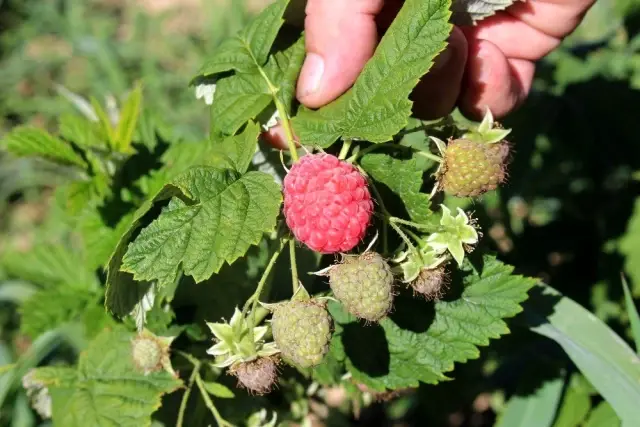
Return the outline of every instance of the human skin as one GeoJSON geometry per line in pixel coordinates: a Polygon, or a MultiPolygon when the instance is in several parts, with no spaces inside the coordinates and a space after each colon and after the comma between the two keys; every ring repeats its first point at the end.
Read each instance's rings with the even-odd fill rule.
{"type": "MultiPolygon", "coordinates": [[[[529,0],[517,1],[507,9],[485,19],[475,26],[453,28],[447,49],[436,58],[434,65],[417,86],[411,97],[414,102],[414,116],[427,119],[445,116],[457,106],[466,116],[478,120],[488,107],[496,118],[503,117],[516,108],[526,99],[532,84],[536,62],[557,47],[563,39],[575,29],[595,0],[529,0]]],[[[336,99],[352,85],[373,53],[381,35],[391,23],[402,5],[402,0],[307,0],[305,27],[307,53],[297,85],[297,99],[308,108],[318,108],[336,99]]],[[[283,146],[282,130],[276,127],[267,134],[276,146],[283,146]]]]}

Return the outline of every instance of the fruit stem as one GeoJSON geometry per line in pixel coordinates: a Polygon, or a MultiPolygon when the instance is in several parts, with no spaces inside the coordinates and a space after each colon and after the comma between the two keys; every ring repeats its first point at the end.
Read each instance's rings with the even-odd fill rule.
{"type": "Polygon", "coordinates": [[[416,154],[420,155],[424,157],[434,161],[438,163],[443,163],[443,159],[439,156],[438,156],[426,151],[416,151],[416,154]]]}
{"type": "Polygon", "coordinates": [[[396,232],[402,239],[416,256],[420,257],[419,251],[417,249],[408,237],[404,232],[398,225],[393,222],[389,222],[389,224],[396,232]]]}
{"type": "Polygon", "coordinates": [[[347,156],[351,147],[352,143],[352,139],[345,139],[338,157],[340,160],[344,160],[347,156]]]}
{"type": "Polygon", "coordinates": [[[189,379],[187,387],[184,393],[180,404],[176,426],[177,427],[183,427],[184,415],[187,405],[188,400],[190,396],[193,385],[199,373],[201,362],[197,360],[193,360],[190,358],[187,359],[193,364],[193,371],[189,379]]]}
{"type": "MultiPolygon", "coordinates": [[[[260,295],[272,269],[285,246],[289,240],[288,238],[281,238],[278,247],[272,255],[254,292],[250,298],[246,301],[242,311],[242,317],[246,318],[249,307],[251,307],[251,313],[254,327],[256,318],[255,313],[257,304],[260,298],[260,295]]],[[[251,329],[252,334],[253,329],[251,329]]]]}
{"type": "Polygon", "coordinates": [[[292,286],[293,294],[295,294],[297,290],[299,281],[298,276],[297,264],[295,242],[292,238],[289,242],[290,258],[291,269],[292,279],[292,286]]]}
{"type": "Polygon", "coordinates": [[[279,89],[274,85],[266,74],[262,67],[258,66],[258,70],[265,81],[272,97],[275,105],[280,117],[283,128],[284,129],[290,154],[294,162],[298,162],[298,154],[294,134],[292,129],[289,115],[287,110],[277,95],[279,89]]]}
{"type": "Polygon", "coordinates": [[[298,156],[295,138],[288,113],[285,107],[279,99],[275,93],[273,93],[273,99],[280,116],[282,125],[284,129],[290,154],[294,162],[297,162],[299,157],[298,156]]]}
{"type": "Polygon", "coordinates": [[[392,216],[387,217],[388,221],[400,224],[405,225],[422,230],[425,230],[431,232],[436,232],[440,229],[438,226],[427,224],[422,224],[406,220],[392,216]]]}
{"type": "MultiPolygon", "coordinates": [[[[366,177],[373,192],[377,202],[382,212],[383,218],[387,218],[391,216],[386,207],[383,200],[381,195],[372,179],[368,175],[364,169],[358,165],[357,167],[361,174],[366,177]]],[[[383,245],[383,253],[388,254],[388,226],[387,228],[388,221],[383,221],[382,237],[383,245]]]]}
{"type": "Polygon", "coordinates": [[[211,400],[202,380],[201,376],[197,372],[195,379],[196,384],[201,394],[205,404],[212,414],[219,427],[234,427],[236,426],[223,419],[220,414],[211,400]]]}
{"type": "Polygon", "coordinates": [[[356,161],[359,158],[373,151],[385,148],[394,148],[398,149],[411,151],[417,154],[427,158],[438,163],[442,163],[444,161],[441,157],[427,151],[418,150],[412,147],[401,145],[397,143],[393,142],[386,142],[388,143],[374,144],[365,148],[354,154],[345,161],[352,163],[356,161]]]}

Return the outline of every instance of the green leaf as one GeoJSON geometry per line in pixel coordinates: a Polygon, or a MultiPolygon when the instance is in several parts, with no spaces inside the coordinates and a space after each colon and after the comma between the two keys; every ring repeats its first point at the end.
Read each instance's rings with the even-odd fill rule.
{"type": "Polygon", "coordinates": [[[54,287],[63,285],[86,288],[97,288],[97,279],[95,273],[84,265],[84,259],[81,252],[59,243],[51,243],[38,241],[29,252],[7,251],[0,260],[0,264],[10,276],[17,277],[45,287],[54,287]]]}
{"type": "Polygon", "coordinates": [[[451,11],[453,12],[452,21],[455,25],[472,25],[488,17],[493,15],[497,12],[505,9],[516,2],[518,0],[453,0],[451,11]]]}
{"type": "Polygon", "coordinates": [[[228,388],[220,383],[212,382],[203,382],[205,388],[208,393],[214,396],[220,398],[229,399],[235,397],[234,393],[228,388]]]}
{"type": "MultiPolygon", "coordinates": [[[[621,425],[620,421],[615,412],[609,403],[603,400],[591,413],[588,419],[584,425],[584,427],[617,427],[621,425]]],[[[628,425],[632,426],[637,422],[638,418],[637,417],[633,420],[630,420],[634,423],[628,425]]]]}
{"type": "Polygon", "coordinates": [[[24,126],[18,126],[6,135],[2,142],[8,151],[17,156],[24,157],[40,157],[60,163],[78,166],[82,168],[86,168],[86,164],[80,155],[75,152],[69,144],[49,134],[43,130],[34,127],[24,126]]]}
{"type": "Polygon", "coordinates": [[[216,133],[223,136],[235,134],[247,120],[254,119],[272,102],[272,98],[264,78],[257,73],[238,73],[231,76],[218,80],[214,101],[212,105],[213,128],[216,133]]]}
{"type": "Polygon", "coordinates": [[[91,99],[91,104],[98,118],[99,125],[100,125],[99,129],[102,137],[106,139],[109,147],[113,149],[117,149],[116,142],[116,137],[115,130],[112,125],[111,121],[103,108],[100,104],[96,99],[92,97],[91,99]]]}
{"type": "Polygon", "coordinates": [[[260,126],[253,122],[249,122],[243,132],[237,135],[226,138],[221,144],[216,144],[212,151],[212,165],[222,168],[227,168],[232,169],[240,173],[245,173],[248,169],[257,147],[257,141],[261,131],[260,126]]]}
{"type": "Polygon", "coordinates": [[[181,381],[164,370],[150,373],[146,375],[135,367],[131,355],[131,344],[134,334],[117,329],[102,331],[89,345],[86,351],[81,353],[77,368],[40,368],[35,371],[35,379],[48,387],[52,398],[54,426],[74,427],[97,426],[141,427],[151,425],[151,415],[160,405],[162,395],[173,391],[182,385],[181,381]]]}
{"type": "Polygon", "coordinates": [[[259,115],[272,103],[274,94],[272,90],[277,89],[276,95],[289,112],[294,97],[295,85],[305,52],[303,36],[298,41],[285,50],[272,55],[264,68],[264,74],[257,68],[250,72],[238,73],[218,79],[212,111],[214,119],[213,126],[215,133],[222,135],[233,135],[249,120],[254,119],[259,115]]]}
{"type": "Polygon", "coordinates": [[[273,84],[275,84],[278,90],[277,95],[288,112],[291,111],[292,102],[295,98],[295,90],[298,77],[306,54],[305,47],[305,39],[302,35],[297,41],[288,48],[282,51],[279,51],[270,57],[268,62],[265,67],[265,73],[273,84]]]}
{"type": "Polygon", "coordinates": [[[0,406],[5,407],[4,403],[12,389],[19,383],[22,378],[30,369],[35,367],[40,363],[57,347],[69,336],[62,331],[58,330],[46,332],[35,339],[25,353],[24,352],[9,371],[3,372],[0,378],[0,406]]]}
{"type": "Polygon", "coordinates": [[[622,275],[622,284],[624,292],[626,309],[627,311],[631,327],[632,333],[636,347],[636,353],[640,355],[640,318],[632,296],[625,278],[622,275]]]}
{"type": "Polygon", "coordinates": [[[59,132],[62,137],[70,141],[83,148],[106,148],[104,141],[97,135],[96,123],[90,121],[84,117],[76,114],[71,114],[67,113],[62,115],[59,120],[59,132]]]}
{"type": "Polygon", "coordinates": [[[384,184],[402,199],[408,214],[416,222],[426,221],[431,215],[429,195],[420,192],[423,181],[423,172],[417,165],[415,159],[404,160],[396,159],[389,155],[385,154],[367,154],[361,158],[360,164],[365,171],[376,181],[384,184]]]}
{"type": "Polygon", "coordinates": [[[571,378],[568,386],[564,394],[560,408],[559,407],[557,417],[553,426],[556,427],[572,427],[579,426],[585,419],[591,408],[590,389],[583,384],[586,382],[579,374],[574,374],[571,378]]]}
{"type": "Polygon", "coordinates": [[[173,180],[168,186],[179,190],[178,196],[173,198],[157,219],[144,229],[126,251],[121,270],[132,273],[136,280],[158,280],[160,287],[173,283],[177,278],[179,266],[199,283],[219,271],[225,262],[230,264],[246,253],[250,246],[257,244],[265,233],[274,229],[282,198],[280,189],[271,176],[261,172],[250,172],[241,176],[232,171],[208,167],[198,167],[191,169],[173,180]]]}
{"type": "Polygon", "coordinates": [[[121,231],[120,238],[109,259],[107,270],[107,286],[105,304],[110,311],[116,315],[122,317],[129,314],[134,307],[148,291],[150,282],[136,282],[131,274],[120,270],[123,258],[132,237],[144,223],[144,217],[155,204],[179,194],[178,189],[172,186],[164,186],[174,178],[193,166],[208,165],[211,161],[212,144],[208,141],[198,143],[181,143],[173,144],[162,157],[164,165],[161,169],[154,172],[149,176],[145,176],[136,183],[142,194],[151,194],[133,214],[122,219],[117,229],[121,231]]]}
{"type": "Polygon", "coordinates": [[[303,109],[294,120],[294,127],[298,137],[309,144],[327,147],[339,138],[362,139],[377,143],[388,141],[406,125],[411,114],[412,104],[407,98],[420,79],[430,68],[436,55],[444,49],[452,27],[449,23],[451,0],[407,0],[377,48],[374,56],[366,65],[351,90],[334,102],[315,111],[303,109]]]}
{"type": "Polygon", "coordinates": [[[199,72],[197,76],[207,76],[234,70],[240,72],[248,72],[256,68],[256,63],[259,67],[265,64],[272,45],[284,21],[283,16],[289,0],[279,0],[266,8],[243,29],[238,34],[225,40],[215,51],[214,55],[208,59],[199,72]]]}
{"type": "Polygon", "coordinates": [[[637,420],[637,406],[640,400],[640,359],[622,339],[604,323],[580,305],[546,285],[538,284],[525,306],[525,317],[529,326],[533,331],[552,339],[561,346],[586,378],[611,405],[621,419],[625,421],[637,420]]]}
{"type": "Polygon", "coordinates": [[[535,280],[512,274],[512,268],[487,255],[483,260],[482,273],[474,272],[469,263],[465,263],[459,277],[454,277],[452,282],[462,285],[461,294],[453,299],[438,301],[435,306],[431,303],[401,295],[396,299],[394,312],[378,325],[363,326],[353,317],[344,313],[339,304],[332,302],[328,305],[335,320],[335,332],[332,341],[332,353],[340,360],[344,360],[355,381],[360,382],[375,390],[394,389],[417,386],[421,382],[432,384],[449,379],[443,374],[452,370],[455,362],[462,362],[479,357],[478,346],[487,346],[491,338],[496,339],[510,331],[503,319],[513,316],[521,311],[520,303],[527,298],[527,292],[534,284],[535,280]]]}
{"type": "Polygon", "coordinates": [[[496,427],[550,427],[552,425],[561,396],[564,384],[564,378],[560,377],[544,383],[531,394],[525,396],[515,395],[508,401],[504,410],[500,417],[496,427]]]}
{"type": "Polygon", "coordinates": [[[640,296],[640,198],[636,198],[633,214],[629,220],[625,234],[619,241],[619,250],[625,257],[625,270],[629,277],[632,285],[633,296],[640,296]]]}
{"type": "Polygon", "coordinates": [[[95,291],[80,288],[66,287],[56,287],[56,288],[41,290],[36,293],[30,298],[20,307],[21,321],[20,328],[22,333],[34,338],[47,331],[68,322],[79,320],[86,310],[92,305],[96,305],[99,298],[95,291]]]}
{"type": "Polygon", "coordinates": [[[131,92],[122,107],[117,128],[115,130],[114,137],[117,151],[124,153],[129,153],[133,151],[131,145],[140,112],[140,108],[142,103],[142,86],[139,82],[131,92]]]}
{"type": "Polygon", "coordinates": [[[156,203],[170,198],[179,193],[178,189],[172,186],[167,186],[160,189],[154,196],[143,203],[134,213],[131,217],[129,224],[110,257],[107,269],[107,275],[105,299],[105,306],[114,314],[120,317],[128,315],[147,292],[152,283],[146,281],[142,282],[138,282],[134,279],[132,274],[121,270],[123,259],[132,236],[136,233],[141,226],[143,218],[153,206],[156,203]]]}
{"type": "Polygon", "coordinates": [[[117,244],[121,235],[125,232],[129,222],[129,216],[124,216],[114,228],[109,227],[101,216],[96,208],[85,213],[76,224],[83,241],[85,250],[85,264],[88,269],[94,270],[106,265],[110,256],[117,244]]]}

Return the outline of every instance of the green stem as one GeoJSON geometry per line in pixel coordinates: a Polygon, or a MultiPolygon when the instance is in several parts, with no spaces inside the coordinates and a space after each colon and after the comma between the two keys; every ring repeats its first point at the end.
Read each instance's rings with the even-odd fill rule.
{"type": "Polygon", "coordinates": [[[418,150],[412,147],[401,145],[397,143],[391,142],[379,144],[374,144],[368,147],[361,150],[353,155],[347,159],[347,162],[352,163],[361,157],[373,151],[385,148],[394,148],[404,150],[408,150],[439,163],[443,163],[443,159],[441,157],[431,153],[427,151],[418,150]]]}
{"type": "Polygon", "coordinates": [[[198,373],[195,379],[196,384],[199,389],[205,404],[212,414],[219,427],[235,427],[234,425],[226,421],[220,414],[210,398],[208,392],[207,392],[202,379],[198,373]]]}
{"type": "MultiPolygon", "coordinates": [[[[177,422],[175,427],[183,427],[184,415],[194,382],[199,374],[200,362],[196,361],[194,365],[193,371],[189,379],[188,385],[184,393],[179,409],[177,422]]],[[[193,360],[189,359],[191,362],[193,360]]]]}
{"type": "Polygon", "coordinates": [[[254,292],[247,300],[244,305],[242,312],[242,317],[245,318],[250,306],[253,314],[255,312],[255,308],[260,298],[260,295],[265,284],[271,271],[283,249],[289,239],[285,238],[281,238],[280,242],[278,247],[272,255],[254,292]]]}
{"type": "Polygon", "coordinates": [[[431,231],[429,232],[434,232],[438,231],[438,226],[423,224],[405,220],[394,216],[391,216],[387,218],[389,222],[392,222],[405,225],[422,230],[431,231]]]}
{"type": "MultiPolygon", "coordinates": [[[[385,205],[381,195],[372,179],[368,179],[370,187],[373,191],[374,195],[379,206],[382,211],[383,218],[385,219],[391,217],[385,205]]],[[[383,251],[385,254],[388,253],[388,226],[387,228],[388,221],[384,220],[383,221],[382,237],[383,245],[383,251]]],[[[366,177],[369,178],[367,173],[359,165],[358,167],[359,171],[366,177]]]]}
{"type": "Polygon", "coordinates": [[[287,139],[287,144],[292,158],[294,162],[298,162],[298,156],[294,133],[291,124],[289,115],[287,110],[277,95],[278,89],[270,80],[262,68],[263,67],[257,67],[260,73],[266,82],[277,110],[278,110],[283,128],[287,139]]]}
{"type": "Polygon", "coordinates": [[[443,159],[439,156],[433,154],[429,152],[423,151],[416,151],[417,154],[424,157],[434,161],[438,163],[442,163],[443,161],[443,159]]]}
{"type": "Polygon", "coordinates": [[[281,101],[277,98],[276,94],[273,94],[273,98],[277,109],[281,118],[281,122],[284,129],[290,154],[294,162],[297,162],[299,157],[297,152],[297,148],[293,131],[288,113],[281,101]]]}
{"type": "Polygon", "coordinates": [[[347,156],[351,147],[352,143],[352,139],[345,139],[338,157],[340,160],[344,160],[347,156]]]}
{"type": "Polygon", "coordinates": [[[419,236],[410,229],[405,227],[400,227],[408,236],[414,239],[414,241],[419,242],[422,240],[420,236],[419,236]]]}
{"type": "Polygon", "coordinates": [[[292,286],[293,293],[294,295],[298,288],[299,279],[297,267],[296,250],[295,245],[295,241],[296,240],[292,239],[289,241],[290,259],[292,279],[292,286]]]}
{"type": "Polygon", "coordinates": [[[375,150],[376,150],[387,147],[394,146],[400,146],[397,144],[392,142],[388,142],[388,143],[377,144],[373,144],[361,150],[350,157],[346,160],[347,162],[352,163],[359,158],[375,150]]]}
{"type": "Polygon", "coordinates": [[[389,222],[389,224],[403,240],[414,254],[415,255],[419,257],[419,253],[417,249],[408,237],[400,227],[396,224],[392,222],[389,222]]]}

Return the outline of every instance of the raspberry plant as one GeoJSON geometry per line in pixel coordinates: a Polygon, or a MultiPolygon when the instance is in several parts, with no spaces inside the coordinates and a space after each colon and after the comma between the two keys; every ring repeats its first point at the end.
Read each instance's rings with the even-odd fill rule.
{"type": "MultiPolygon", "coordinates": [[[[205,408],[217,425],[284,425],[309,419],[307,396],[319,396],[332,387],[345,387],[354,408],[372,397],[391,398],[425,384],[435,385],[457,376],[456,365],[480,357],[480,348],[510,332],[507,321],[521,312],[531,290],[560,302],[556,314],[543,313],[533,300],[524,313],[532,330],[558,341],[624,421],[634,419],[639,390],[637,357],[600,322],[594,328],[624,359],[601,358],[597,367],[582,349],[594,350],[566,326],[569,318],[594,320],[576,304],[532,279],[519,275],[485,249],[480,223],[462,202],[496,189],[507,181],[510,147],[517,145],[487,111],[482,123],[470,123],[455,115],[428,122],[412,119],[409,95],[444,47],[452,27],[449,0],[407,0],[353,87],[333,103],[314,111],[298,105],[293,95],[304,54],[304,35],[283,23],[288,0],[275,1],[241,31],[221,44],[192,80],[193,90],[211,112],[209,136],[196,143],[163,140],[143,105],[141,84],[132,91],[114,116],[94,99],[87,118],[64,116],[57,136],[29,127],[16,128],[4,140],[5,147],[17,156],[36,156],[62,165],[75,179],[55,192],[56,208],[80,239],[66,242],[63,251],[44,242],[37,249],[55,260],[52,267],[33,265],[34,273],[78,285],[63,294],[43,288],[22,307],[22,332],[33,339],[53,327],[83,317],[81,337],[89,342],[75,365],[42,367],[30,372],[23,382],[39,413],[61,426],[109,425],[148,426],[164,395],[182,389],[174,421],[178,427],[190,425],[191,407],[205,408]],[[262,144],[264,131],[275,124],[283,128],[289,149],[280,153],[262,144]],[[623,367],[615,375],[628,386],[621,395],[594,372],[618,364],[623,367]],[[287,405],[268,405],[270,393],[280,393],[287,405]],[[105,282],[104,310],[95,303],[102,301],[101,282],[105,282]]],[[[455,2],[456,19],[479,20],[493,11],[484,2],[455,2]]]]}

